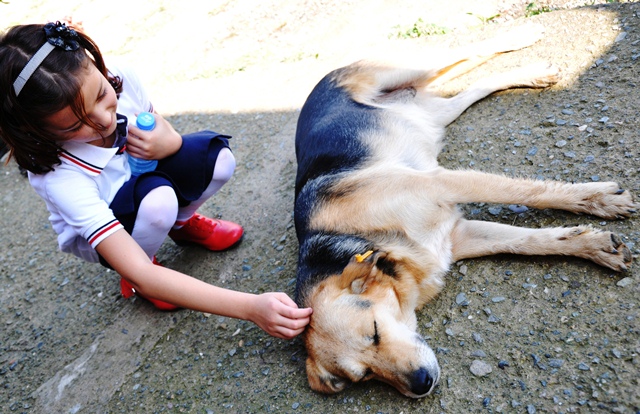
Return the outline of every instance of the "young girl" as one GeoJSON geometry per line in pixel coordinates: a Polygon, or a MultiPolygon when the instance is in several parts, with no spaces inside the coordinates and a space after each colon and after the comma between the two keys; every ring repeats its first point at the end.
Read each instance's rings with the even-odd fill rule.
{"type": "Polygon", "coordinates": [[[128,70],[112,68],[108,72],[98,46],[87,36],[58,22],[44,25],[25,25],[13,27],[0,37],[0,139],[7,143],[12,157],[29,172],[30,183],[45,202],[62,251],[72,253],[90,262],[98,262],[117,271],[121,278],[122,293],[126,297],[136,294],[150,300],[158,309],[171,310],[181,307],[252,321],[272,336],[288,339],[300,334],[309,321],[311,309],[299,309],[285,293],[268,293],[256,295],[223,289],[161,266],[155,260],[155,254],[168,234],[176,243],[195,243],[214,251],[224,250],[238,243],[243,235],[243,228],[235,223],[207,218],[196,213],[197,209],[229,180],[235,167],[235,161],[228,145],[228,137],[208,130],[182,137],[159,114],[154,114],[157,126],[151,131],[138,129],[135,124],[136,114],[153,109],[136,75],[128,70]],[[156,170],[132,177],[128,163],[128,156],[159,160],[156,170]]]}

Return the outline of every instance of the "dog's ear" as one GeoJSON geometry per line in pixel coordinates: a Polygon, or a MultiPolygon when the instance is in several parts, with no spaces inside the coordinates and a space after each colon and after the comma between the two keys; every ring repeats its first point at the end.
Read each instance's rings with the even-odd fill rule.
{"type": "Polygon", "coordinates": [[[306,361],[306,370],[309,384],[312,390],[322,393],[331,394],[342,391],[348,383],[348,381],[332,374],[327,371],[322,367],[318,365],[312,357],[308,357],[306,361]]]}
{"type": "Polygon", "coordinates": [[[371,283],[375,281],[380,272],[376,265],[378,261],[386,256],[386,252],[376,251],[377,252],[370,251],[363,254],[357,254],[352,257],[342,273],[341,284],[343,289],[350,287],[352,293],[357,294],[363,293],[371,283]]]}

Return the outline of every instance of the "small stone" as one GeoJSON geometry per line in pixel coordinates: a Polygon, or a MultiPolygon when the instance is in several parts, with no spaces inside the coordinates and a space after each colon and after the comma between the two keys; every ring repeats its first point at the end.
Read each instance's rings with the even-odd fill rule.
{"type": "Polygon", "coordinates": [[[557,141],[555,145],[556,147],[560,148],[564,147],[567,143],[567,141],[565,140],[559,140],[561,141],[557,141]]]}
{"type": "Polygon", "coordinates": [[[500,207],[492,207],[488,209],[488,210],[490,214],[496,216],[500,214],[502,210],[502,208],[500,207]]]}
{"type": "Polygon", "coordinates": [[[633,281],[634,280],[630,277],[625,277],[617,282],[616,285],[620,287],[626,287],[630,285],[633,281]]]}
{"type": "Polygon", "coordinates": [[[528,212],[528,207],[520,205],[510,205],[509,204],[508,209],[517,214],[526,212],[527,210],[528,212]]]}
{"type": "Polygon", "coordinates": [[[531,356],[534,362],[534,366],[537,366],[540,362],[541,361],[540,357],[535,354],[531,354],[531,356]]]}
{"type": "Polygon", "coordinates": [[[497,303],[505,301],[505,297],[501,296],[496,296],[491,299],[492,302],[497,303]]]}
{"type": "Polygon", "coordinates": [[[492,369],[490,365],[482,361],[478,360],[474,360],[470,366],[470,370],[472,374],[478,377],[483,377],[491,373],[492,369]]]}
{"type": "Polygon", "coordinates": [[[590,369],[588,365],[586,363],[582,362],[578,364],[578,369],[584,371],[589,371],[590,369]]]}
{"type": "Polygon", "coordinates": [[[564,364],[564,360],[563,359],[559,359],[551,358],[553,359],[549,359],[548,363],[550,367],[555,368],[560,368],[564,364]]]}
{"type": "Polygon", "coordinates": [[[469,304],[469,302],[465,294],[463,293],[459,293],[456,297],[455,301],[457,305],[462,306],[468,306],[469,304]]]}

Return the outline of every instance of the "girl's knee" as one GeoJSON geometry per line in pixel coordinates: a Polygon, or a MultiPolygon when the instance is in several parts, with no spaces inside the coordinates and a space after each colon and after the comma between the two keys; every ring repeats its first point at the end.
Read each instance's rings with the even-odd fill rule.
{"type": "Polygon", "coordinates": [[[143,220],[154,227],[170,229],[174,224],[177,216],[178,208],[178,200],[175,192],[173,188],[168,186],[161,186],[150,191],[141,201],[138,212],[138,218],[143,220]]]}
{"type": "Polygon", "coordinates": [[[227,148],[223,148],[219,153],[216,162],[213,175],[213,180],[217,181],[226,182],[231,178],[235,169],[236,163],[235,158],[232,152],[227,148]]]}

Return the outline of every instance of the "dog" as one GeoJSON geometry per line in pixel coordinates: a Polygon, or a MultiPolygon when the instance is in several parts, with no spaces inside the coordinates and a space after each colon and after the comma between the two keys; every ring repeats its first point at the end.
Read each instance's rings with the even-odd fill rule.
{"type": "Polygon", "coordinates": [[[331,72],[317,84],[300,110],[295,141],[297,161],[294,216],[299,249],[295,300],[301,305],[315,309],[302,338],[307,351],[306,370],[311,389],[323,393],[337,393],[351,383],[374,379],[386,382],[408,397],[419,398],[431,393],[442,375],[433,350],[417,332],[416,311],[443,289],[443,278],[453,261],[501,253],[531,255],[569,255],[587,259],[616,271],[625,271],[633,259],[629,250],[615,234],[586,226],[531,229],[464,219],[456,204],[476,202],[524,205],[540,209],[554,208],[611,219],[628,217],[638,208],[630,194],[612,182],[571,183],[512,178],[470,170],[447,170],[436,163],[446,127],[475,102],[495,92],[512,88],[546,88],[561,79],[558,70],[546,64],[535,64],[484,79],[451,98],[432,93],[435,86],[459,76],[496,55],[530,46],[542,37],[543,27],[524,27],[497,38],[446,53],[419,67],[362,60],[331,72]]]}

